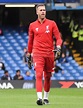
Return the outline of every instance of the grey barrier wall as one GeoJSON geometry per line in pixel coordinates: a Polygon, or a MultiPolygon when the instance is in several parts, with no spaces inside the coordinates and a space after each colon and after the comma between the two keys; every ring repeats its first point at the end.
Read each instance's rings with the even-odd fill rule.
{"type": "MultiPolygon", "coordinates": [[[[30,89],[35,88],[35,80],[31,81],[22,81],[24,80],[18,81],[19,80],[15,81],[17,80],[13,81],[15,80],[9,81],[4,80],[2,81],[1,79],[0,84],[0,89],[19,89],[17,88],[24,89],[30,89]]],[[[67,80],[63,81],[64,80],[60,81],[62,80],[58,81],[52,80],[51,83],[51,88],[83,88],[83,80],[74,81],[76,80],[69,81],[65,81],[67,80]]]]}
{"type": "Polygon", "coordinates": [[[83,0],[80,0],[80,5],[83,6],[83,0]]]}
{"type": "Polygon", "coordinates": [[[35,88],[35,81],[26,81],[20,80],[22,81],[17,80],[13,81],[15,80],[9,81],[5,81],[7,80],[3,81],[1,79],[0,84],[0,89],[15,89],[13,88],[17,89],[17,88],[30,89],[35,88]]]}

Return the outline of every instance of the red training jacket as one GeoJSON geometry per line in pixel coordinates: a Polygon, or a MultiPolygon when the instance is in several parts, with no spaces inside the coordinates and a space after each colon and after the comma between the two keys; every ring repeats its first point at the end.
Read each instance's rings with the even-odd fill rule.
{"type": "Polygon", "coordinates": [[[48,54],[52,53],[53,48],[54,50],[53,39],[53,35],[56,39],[56,47],[57,45],[61,46],[62,42],[62,40],[60,34],[60,33],[56,24],[54,21],[47,19],[45,19],[42,24],[41,24],[39,20],[37,20],[34,22],[30,24],[29,28],[29,32],[28,47],[28,52],[31,53],[33,52],[33,54],[37,54],[50,55],[48,54]]]}

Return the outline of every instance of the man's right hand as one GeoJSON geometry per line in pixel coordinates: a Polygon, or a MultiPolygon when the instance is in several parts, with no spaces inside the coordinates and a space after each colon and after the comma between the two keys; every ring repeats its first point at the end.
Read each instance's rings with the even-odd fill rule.
{"type": "Polygon", "coordinates": [[[32,65],[31,58],[31,54],[29,53],[28,52],[27,57],[28,61],[27,59],[29,69],[32,69],[32,65]]]}

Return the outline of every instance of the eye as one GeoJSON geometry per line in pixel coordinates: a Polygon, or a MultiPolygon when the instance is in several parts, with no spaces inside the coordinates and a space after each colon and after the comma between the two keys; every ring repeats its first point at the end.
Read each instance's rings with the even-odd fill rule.
{"type": "Polygon", "coordinates": [[[40,11],[47,11],[45,9],[41,9],[40,11]]]}

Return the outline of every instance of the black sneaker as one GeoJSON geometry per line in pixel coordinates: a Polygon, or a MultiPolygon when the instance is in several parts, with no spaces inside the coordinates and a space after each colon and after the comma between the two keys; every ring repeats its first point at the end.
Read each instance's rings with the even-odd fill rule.
{"type": "Polygon", "coordinates": [[[45,104],[50,104],[49,101],[50,100],[44,99],[43,102],[43,104],[47,105],[45,104]]]}
{"type": "Polygon", "coordinates": [[[37,103],[36,101],[37,105],[43,105],[42,99],[39,99],[38,101],[37,99],[37,103]]]}

